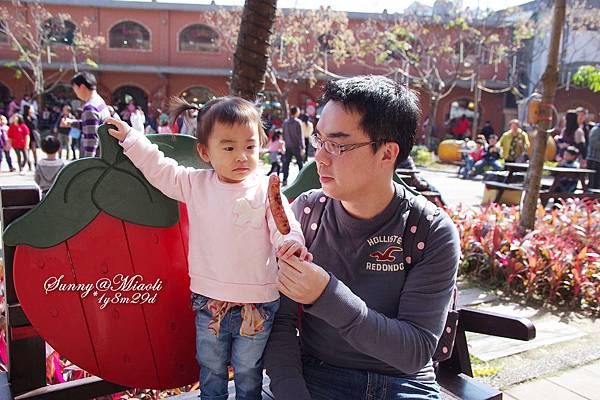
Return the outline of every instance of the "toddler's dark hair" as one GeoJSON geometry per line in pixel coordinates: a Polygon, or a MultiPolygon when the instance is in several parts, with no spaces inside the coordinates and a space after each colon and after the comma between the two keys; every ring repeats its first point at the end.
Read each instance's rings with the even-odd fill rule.
{"type": "Polygon", "coordinates": [[[42,151],[47,154],[52,154],[57,153],[60,149],[61,146],[59,140],[55,137],[51,135],[47,135],[42,141],[41,146],[42,151]]]}
{"type": "Polygon", "coordinates": [[[183,99],[175,97],[171,99],[170,106],[170,117],[174,122],[180,115],[184,114],[184,118],[190,118],[186,115],[189,110],[198,110],[197,121],[196,136],[199,143],[206,146],[210,135],[214,127],[217,122],[229,125],[239,124],[244,125],[254,123],[258,126],[260,146],[264,146],[267,142],[267,137],[265,133],[260,113],[256,106],[249,101],[238,97],[230,96],[226,96],[213,99],[209,101],[202,107],[197,106],[189,103],[183,99]]]}
{"type": "Polygon", "coordinates": [[[282,131],[281,129],[277,129],[273,131],[271,139],[273,142],[279,139],[282,135],[282,131]]]}

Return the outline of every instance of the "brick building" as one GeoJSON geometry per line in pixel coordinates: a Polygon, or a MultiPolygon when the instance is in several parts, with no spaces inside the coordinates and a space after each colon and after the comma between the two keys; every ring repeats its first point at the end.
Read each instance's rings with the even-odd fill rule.
{"type": "MultiPolygon", "coordinates": [[[[80,29],[91,36],[103,36],[107,42],[97,50],[94,59],[98,65],[96,73],[99,82],[98,91],[110,103],[120,109],[132,99],[147,111],[164,106],[169,96],[183,96],[194,102],[202,102],[211,97],[227,94],[229,77],[232,65],[232,54],[219,45],[219,35],[203,18],[203,13],[215,7],[210,5],[104,0],[41,0],[53,14],[64,12],[70,13],[73,30],[86,18],[92,23],[80,29]]],[[[434,120],[438,136],[443,137],[449,131],[448,122],[459,113],[472,112],[475,103],[471,81],[459,81],[450,94],[441,100],[434,120]]],[[[505,93],[490,93],[483,91],[479,104],[479,125],[489,119],[497,130],[501,129],[517,114],[513,96],[505,93]]],[[[25,79],[16,79],[13,69],[3,66],[0,70],[0,100],[5,102],[11,95],[18,99],[32,90],[25,79]]],[[[577,98],[573,98],[573,91],[565,96],[559,92],[558,105],[570,107],[577,104],[584,104],[596,115],[599,110],[598,95],[592,95],[586,90],[578,90],[577,98]]],[[[301,81],[289,96],[289,102],[304,108],[306,104],[315,101],[319,93],[319,85],[312,87],[301,81]]],[[[494,76],[494,81],[485,82],[488,87],[502,87],[507,74],[504,63],[494,72],[489,65],[482,66],[480,77],[483,81],[494,76]]],[[[65,102],[74,97],[68,84],[70,73],[62,84],[46,97],[48,104],[65,102]]],[[[371,73],[366,66],[347,63],[337,68],[331,67],[332,72],[345,76],[371,73]]],[[[0,66],[17,59],[17,54],[0,36],[0,66]]],[[[58,55],[46,66],[49,73],[68,66],[68,60],[61,56],[60,44],[55,43],[54,50],[58,55]]],[[[350,26],[354,26],[373,14],[349,13],[350,26]]],[[[429,101],[427,93],[420,93],[424,115],[428,114],[429,101]]],[[[267,85],[266,97],[277,103],[267,85]]],[[[9,11],[27,13],[26,7],[17,11],[14,7],[9,11]]]]}

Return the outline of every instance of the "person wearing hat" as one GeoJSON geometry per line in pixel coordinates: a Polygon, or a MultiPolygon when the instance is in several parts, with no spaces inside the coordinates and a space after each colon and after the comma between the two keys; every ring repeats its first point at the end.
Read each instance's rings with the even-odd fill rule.
{"type": "Polygon", "coordinates": [[[506,162],[525,162],[528,158],[528,152],[530,145],[529,139],[527,133],[520,128],[520,122],[518,119],[514,119],[509,122],[510,129],[502,135],[498,143],[502,149],[502,153],[506,162]]]}

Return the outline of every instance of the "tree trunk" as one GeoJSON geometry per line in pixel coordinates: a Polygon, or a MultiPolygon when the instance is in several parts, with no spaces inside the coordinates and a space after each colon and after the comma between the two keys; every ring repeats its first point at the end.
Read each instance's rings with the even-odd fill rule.
{"type": "Polygon", "coordinates": [[[479,120],[480,116],[479,111],[479,106],[481,102],[481,91],[478,85],[479,85],[478,80],[475,81],[474,96],[474,113],[471,136],[474,140],[477,138],[479,127],[479,120]]]}
{"type": "Polygon", "coordinates": [[[438,96],[433,96],[433,94],[430,98],[429,119],[429,125],[428,129],[426,133],[427,136],[425,142],[426,146],[432,151],[432,141],[434,134],[435,119],[437,114],[437,110],[439,103],[438,96]]]}
{"type": "Polygon", "coordinates": [[[520,230],[523,232],[534,229],[535,218],[547,143],[548,131],[551,127],[552,110],[549,106],[553,104],[559,75],[558,70],[558,59],[561,36],[565,18],[566,5],[564,0],[555,0],[554,7],[553,21],[550,46],[547,65],[542,78],[543,84],[543,90],[542,105],[540,108],[540,120],[538,132],[534,140],[532,157],[530,161],[527,177],[525,197],[522,206],[522,210],[520,222],[520,230]]]}
{"type": "Polygon", "coordinates": [[[270,39],[275,19],[277,0],[246,0],[244,7],[234,60],[234,66],[232,76],[231,93],[251,101],[255,100],[257,95],[264,87],[268,56],[268,49],[270,45],[270,39]]]}

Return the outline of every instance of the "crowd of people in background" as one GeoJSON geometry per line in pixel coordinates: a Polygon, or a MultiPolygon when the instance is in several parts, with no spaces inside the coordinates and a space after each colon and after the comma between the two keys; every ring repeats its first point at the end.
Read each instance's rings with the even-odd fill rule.
{"type": "MultiPolygon", "coordinates": [[[[118,112],[114,106],[105,104],[103,99],[97,94],[95,77],[88,73],[79,73],[72,79],[72,86],[79,101],[43,106],[42,111],[38,107],[38,102],[29,94],[24,95],[21,101],[11,98],[4,110],[0,110],[0,170],[5,169],[1,164],[6,163],[9,172],[17,172],[24,175],[28,169],[33,174],[43,194],[47,192],[58,172],[67,162],[81,158],[99,155],[96,129],[109,116],[116,119],[125,121],[135,129],[148,134],[180,134],[195,135],[197,110],[189,110],[172,122],[167,111],[159,108],[148,114],[132,100],[118,112]],[[44,157],[38,159],[38,150],[42,151],[44,157]],[[90,127],[89,121],[96,121],[90,127]],[[75,103],[81,105],[75,109],[75,103]]],[[[314,129],[313,120],[306,114],[301,114],[298,106],[291,106],[289,110],[289,118],[284,121],[264,116],[269,138],[268,145],[264,150],[271,165],[270,173],[283,174],[283,183],[287,184],[290,165],[294,157],[299,170],[308,159],[310,146],[310,137],[314,129]]]]}
{"type": "MultiPolygon", "coordinates": [[[[108,116],[127,122],[136,130],[150,134],[163,134],[174,133],[195,135],[197,110],[189,110],[174,121],[170,120],[167,110],[157,109],[147,114],[141,106],[131,101],[118,112],[113,106],[105,104],[95,90],[95,78],[90,73],[79,73],[74,79],[73,88],[82,106],[75,109],[69,104],[46,106],[40,112],[37,100],[27,93],[19,102],[12,97],[0,116],[0,166],[5,162],[10,172],[18,171],[22,175],[28,170],[33,172],[39,164],[38,151],[39,146],[47,159],[50,153],[53,165],[58,165],[58,160],[73,160],[83,157],[95,156],[98,146],[95,130],[108,116]],[[96,120],[95,125],[91,127],[80,121],[96,120]],[[49,135],[57,140],[46,141],[45,149],[42,145],[49,135]],[[58,150],[47,152],[55,147],[58,142],[58,150]]],[[[535,135],[536,131],[526,132],[517,119],[511,120],[507,131],[498,136],[490,121],[485,121],[478,134],[472,139],[471,124],[466,115],[460,115],[450,132],[454,138],[464,139],[465,143],[461,151],[464,164],[460,176],[467,179],[482,174],[487,170],[498,171],[503,169],[503,162],[528,162],[531,143],[530,136],[535,135]]],[[[268,114],[263,115],[265,127],[270,140],[264,150],[267,155],[265,159],[271,166],[269,173],[283,174],[283,184],[287,186],[290,166],[294,158],[298,169],[302,168],[313,148],[309,142],[314,130],[314,119],[293,105],[289,109],[289,117],[283,121],[268,114]]],[[[584,167],[598,171],[590,176],[589,188],[600,188],[600,125],[589,121],[587,109],[580,107],[565,113],[553,137],[557,147],[556,158],[557,165],[574,168],[584,167]]],[[[565,189],[574,190],[569,184],[565,189]]]]}
{"type": "MultiPolygon", "coordinates": [[[[462,150],[462,158],[465,164],[460,173],[463,178],[473,177],[483,173],[487,170],[498,171],[504,169],[500,160],[507,162],[528,162],[531,143],[530,137],[538,133],[535,129],[528,133],[522,128],[519,119],[512,119],[509,124],[509,130],[505,132],[498,139],[490,121],[486,121],[479,134],[473,140],[469,136],[470,132],[465,131],[465,143],[462,150]]],[[[556,145],[556,155],[554,161],[557,166],[572,168],[589,168],[597,172],[590,175],[588,188],[600,189],[600,123],[590,122],[587,110],[582,107],[578,107],[565,113],[552,136],[556,145]]],[[[575,191],[577,182],[572,182],[562,182],[560,189],[566,192],[575,191]]],[[[456,135],[453,129],[452,134],[456,135]]]]}

